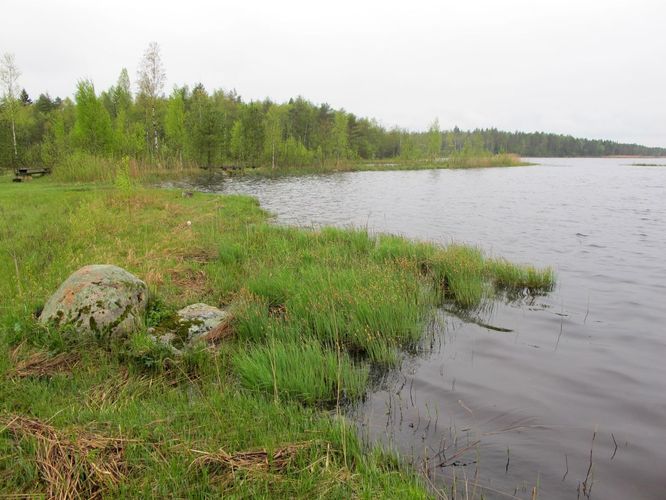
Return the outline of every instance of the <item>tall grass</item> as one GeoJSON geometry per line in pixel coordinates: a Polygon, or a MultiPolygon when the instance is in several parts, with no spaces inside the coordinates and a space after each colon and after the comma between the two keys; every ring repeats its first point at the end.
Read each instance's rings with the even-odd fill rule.
{"type": "Polygon", "coordinates": [[[52,178],[57,181],[62,182],[102,182],[111,183],[115,178],[117,169],[119,162],[109,159],[91,155],[81,152],[77,152],[66,156],[53,167],[52,172],[52,178]]]}
{"type": "Polygon", "coordinates": [[[543,269],[538,269],[532,266],[516,266],[504,259],[495,259],[487,262],[488,273],[492,278],[495,284],[499,288],[513,290],[518,290],[522,289],[531,292],[537,293],[551,290],[555,282],[555,276],[554,272],[551,268],[543,269]]]}
{"type": "Polygon", "coordinates": [[[244,175],[273,177],[340,172],[368,171],[403,170],[452,169],[524,166],[530,165],[523,161],[518,155],[507,153],[492,154],[487,152],[478,152],[472,153],[466,152],[451,154],[448,158],[426,159],[406,159],[396,158],[365,160],[347,160],[340,162],[332,162],[298,166],[280,166],[276,168],[266,167],[248,168],[230,172],[231,175],[244,175]]]}
{"type": "Polygon", "coordinates": [[[284,396],[307,403],[314,404],[333,402],[338,398],[349,399],[358,399],[365,391],[368,375],[368,366],[356,366],[350,359],[346,352],[337,352],[329,348],[325,348],[313,341],[278,340],[274,338],[266,344],[238,351],[233,358],[233,363],[243,385],[248,388],[271,393],[277,398],[284,396]]]}
{"type": "Polygon", "coordinates": [[[483,168],[494,167],[517,166],[526,165],[518,155],[509,153],[487,154],[473,153],[475,154],[452,154],[446,161],[448,168],[483,168]]]}
{"type": "Polygon", "coordinates": [[[135,180],[143,182],[150,182],[154,180],[177,176],[187,172],[199,171],[197,167],[191,165],[175,162],[148,162],[130,158],[120,159],[106,158],[78,151],[65,156],[54,165],[52,171],[52,177],[55,181],[71,183],[113,183],[117,176],[118,169],[126,165],[129,176],[135,180]]]}

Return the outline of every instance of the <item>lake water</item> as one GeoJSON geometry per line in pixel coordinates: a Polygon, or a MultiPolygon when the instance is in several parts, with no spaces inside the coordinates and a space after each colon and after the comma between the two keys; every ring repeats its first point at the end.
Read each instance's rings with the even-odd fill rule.
{"type": "Polygon", "coordinates": [[[518,262],[553,266],[558,276],[558,287],[547,296],[512,304],[497,303],[477,315],[479,322],[510,331],[500,331],[441,312],[446,322],[435,330],[430,349],[406,360],[352,414],[366,439],[390,445],[427,472],[435,485],[451,484],[455,476],[459,497],[484,494],[486,498],[529,498],[536,487],[540,498],[597,498],[601,499],[666,498],[666,168],[630,166],[628,159],[538,159],[539,166],[466,170],[363,172],[268,179],[206,177],[191,180],[191,184],[205,191],[252,194],[283,224],[357,226],[445,244],[454,241],[477,245],[492,254],[518,262]]]}

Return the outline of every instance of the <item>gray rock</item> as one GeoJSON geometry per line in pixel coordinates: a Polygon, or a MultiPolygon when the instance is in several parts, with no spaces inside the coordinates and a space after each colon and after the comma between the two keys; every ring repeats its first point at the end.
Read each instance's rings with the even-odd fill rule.
{"type": "Polygon", "coordinates": [[[202,303],[198,303],[187,306],[176,313],[180,324],[188,328],[188,342],[194,342],[221,324],[227,318],[228,313],[216,307],[207,305],[202,303]]]}
{"type": "Polygon", "coordinates": [[[124,336],[142,327],[149,295],[146,284],[128,271],[113,265],[89,265],[78,270],[67,279],[47,302],[39,318],[41,323],[59,326],[72,325],[79,333],[102,334],[112,336],[124,336]]]}

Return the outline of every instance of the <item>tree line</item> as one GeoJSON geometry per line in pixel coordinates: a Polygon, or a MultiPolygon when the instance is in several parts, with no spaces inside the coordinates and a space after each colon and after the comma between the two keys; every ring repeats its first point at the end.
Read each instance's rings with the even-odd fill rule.
{"type": "Polygon", "coordinates": [[[612,156],[666,156],[666,148],[660,147],[649,147],[636,144],[620,143],[608,140],[594,140],[574,137],[570,135],[536,132],[508,132],[495,129],[477,129],[470,131],[461,131],[457,127],[445,133],[445,143],[450,145],[446,150],[460,150],[466,144],[472,143],[478,147],[493,153],[509,152],[526,157],[589,157],[612,156]]]}
{"type": "Polygon", "coordinates": [[[79,80],[73,98],[53,98],[46,93],[41,94],[33,101],[24,89],[19,91],[20,72],[12,55],[4,54],[0,61],[0,82],[3,86],[0,104],[0,168],[24,165],[56,165],[69,155],[80,152],[111,158],[129,157],[155,164],[211,167],[228,165],[251,166],[293,167],[371,159],[399,158],[408,160],[431,159],[458,154],[514,153],[531,156],[666,155],[666,149],[540,133],[504,132],[493,129],[462,131],[457,128],[442,132],[436,119],[427,131],[419,132],[383,127],[374,120],[323,104],[317,105],[299,96],[281,104],[269,100],[244,102],[235,91],[217,90],[209,91],[202,84],[175,87],[167,96],[164,92],[166,75],[157,43],[151,43],[143,55],[133,90],[128,70],[122,69],[115,85],[99,93],[91,80],[79,80]]]}

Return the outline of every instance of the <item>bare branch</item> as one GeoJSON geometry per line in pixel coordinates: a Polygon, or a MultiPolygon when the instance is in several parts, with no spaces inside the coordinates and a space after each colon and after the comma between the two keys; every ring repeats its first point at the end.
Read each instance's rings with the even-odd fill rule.
{"type": "Polygon", "coordinates": [[[158,98],[162,93],[166,79],[166,75],[160,54],[160,46],[155,42],[151,42],[145,52],[139,68],[137,85],[140,93],[154,100],[158,98]]]}

